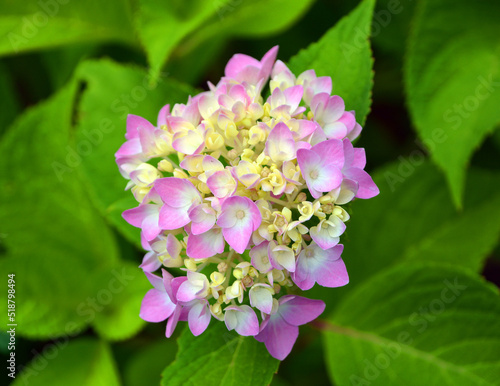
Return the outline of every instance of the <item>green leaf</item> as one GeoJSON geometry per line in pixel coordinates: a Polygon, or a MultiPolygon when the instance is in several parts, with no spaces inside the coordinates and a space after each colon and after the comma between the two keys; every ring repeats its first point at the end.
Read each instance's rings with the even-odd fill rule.
{"type": "Polygon", "coordinates": [[[347,225],[348,232],[344,255],[353,278],[360,282],[377,271],[403,260],[444,262],[469,268],[476,271],[481,269],[483,261],[496,245],[500,231],[500,174],[495,172],[473,169],[467,188],[467,193],[464,210],[458,214],[449,200],[446,187],[440,174],[433,165],[427,162],[418,167],[402,158],[400,162],[378,172],[374,177],[375,181],[381,192],[380,196],[366,201],[361,200],[353,205],[352,220],[347,225]],[[484,181],[489,181],[495,189],[483,189],[484,181]]]}
{"type": "Polygon", "coordinates": [[[8,70],[4,63],[0,63],[0,99],[3,105],[2,112],[0,116],[0,138],[6,130],[6,129],[14,120],[20,109],[19,96],[14,87],[13,83],[11,79],[11,75],[8,70]]]}
{"type": "Polygon", "coordinates": [[[347,230],[341,241],[345,246],[343,258],[347,266],[350,278],[350,285],[332,291],[320,288],[312,289],[322,297],[327,297],[329,307],[377,272],[404,261],[429,261],[455,264],[478,272],[483,268],[484,261],[498,243],[500,231],[500,173],[473,168],[467,185],[464,210],[458,213],[451,202],[443,177],[433,165],[427,162],[417,166],[423,159],[423,153],[419,157],[404,159],[374,174],[374,180],[381,191],[380,195],[369,200],[358,200],[352,204],[351,218],[347,224],[347,230]],[[490,189],[485,189],[485,181],[489,181],[490,189]]]}
{"type": "Polygon", "coordinates": [[[170,79],[161,80],[157,85],[151,85],[150,78],[144,70],[125,66],[106,60],[84,62],[77,70],[77,79],[84,83],[86,87],[80,100],[76,138],[76,143],[89,149],[82,158],[80,168],[87,179],[94,203],[115,227],[136,245],[140,245],[139,231],[124,221],[121,215],[122,210],[137,206],[130,191],[124,191],[127,182],[120,174],[113,155],[125,141],[126,119],[129,113],[143,116],[154,124],[159,110],[165,104],[185,103],[188,96],[193,90],[170,79]]]}
{"type": "Polygon", "coordinates": [[[352,265],[368,264],[363,270],[364,274],[359,276],[360,279],[390,264],[404,260],[421,260],[451,263],[479,271],[484,260],[497,243],[500,230],[500,173],[473,168],[468,186],[464,210],[458,214],[448,198],[447,192],[441,176],[435,168],[427,162],[419,166],[401,158],[399,162],[375,174],[375,180],[381,191],[380,196],[369,201],[361,201],[356,203],[353,210],[352,224],[348,224],[349,238],[346,250],[347,261],[352,261],[352,265]],[[491,189],[484,189],[484,181],[491,181],[491,189]],[[370,257],[362,258],[368,249],[370,257]]]}
{"type": "Polygon", "coordinates": [[[107,298],[102,311],[95,314],[93,325],[97,333],[106,340],[122,340],[127,339],[139,332],[145,323],[139,316],[140,306],[144,296],[151,286],[141,269],[137,267],[137,264],[122,262],[115,269],[105,271],[94,279],[103,286],[103,291],[109,290],[111,297],[109,304],[107,298]]]}
{"type": "Polygon", "coordinates": [[[119,376],[109,347],[105,342],[87,338],[82,338],[73,342],[60,341],[47,348],[29,364],[16,379],[12,386],[29,384],[35,386],[39,385],[64,386],[70,385],[89,386],[107,386],[120,385],[119,376]]]}
{"type": "Polygon", "coordinates": [[[500,93],[498,89],[500,82],[500,43],[498,39],[500,28],[496,15],[500,12],[500,3],[494,0],[478,2],[446,0],[433,1],[423,0],[414,18],[414,28],[410,36],[405,71],[408,102],[413,121],[419,135],[428,148],[435,163],[445,172],[455,204],[461,206],[467,165],[473,152],[500,121],[500,93]]]}
{"type": "MultiPolygon", "coordinates": [[[[183,38],[206,22],[210,17],[214,15],[217,9],[216,4],[210,1],[196,0],[185,1],[179,0],[168,1],[156,0],[140,0],[138,13],[136,23],[137,31],[148,57],[152,72],[153,78],[156,79],[162,66],[175,48],[183,38]]],[[[221,5],[230,1],[228,0],[220,0],[221,5]]]]}
{"type": "Polygon", "coordinates": [[[373,63],[369,40],[369,34],[375,0],[363,0],[350,14],[342,19],[333,27],[317,42],[312,44],[290,59],[289,65],[291,70],[297,75],[305,70],[314,69],[318,76],[331,76],[333,83],[333,93],[342,97],[345,101],[346,109],[356,111],[356,118],[359,123],[363,125],[369,112],[371,101],[371,91],[373,84],[373,73],[372,69],[373,63]]]}
{"type": "Polygon", "coordinates": [[[500,148],[500,130],[497,128],[493,135],[493,140],[497,147],[498,148],[500,148]]]}
{"type": "Polygon", "coordinates": [[[147,53],[153,76],[155,80],[162,66],[173,53],[175,48],[176,54],[183,56],[195,50],[206,50],[203,45],[206,41],[221,37],[226,39],[233,36],[266,36],[284,30],[307,11],[313,0],[257,0],[252,2],[229,0],[217,0],[208,2],[200,0],[183,1],[179,0],[166,2],[159,0],[141,0],[137,23],[137,29],[143,45],[147,53]]]}
{"type": "MultiPolygon", "coordinates": [[[[224,64],[217,65],[218,60],[224,57],[224,51],[227,45],[227,37],[219,37],[203,41],[203,49],[195,49],[185,52],[181,55],[172,56],[164,68],[165,73],[174,75],[176,80],[189,84],[201,85],[205,83],[207,74],[215,68],[221,75],[224,69],[224,64]]],[[[183,49],[187,45],[183,43],[182,45],[183,49]]],[[[215,79],[211,79],[216,83],[215,79]]]]}
{"type": "MultiPolygon", "coordinates": [[[[378,54],[377,59],[388,61],[392,60],[396,61],[400,65],[402,61],[402,52],[404,52],[410,27],[411,19],[414,13],[415,4],[412,0],[406,1],[382,0],[377,0],[374,15],[371,32],[372,40],[372,45],[375,47],[378,54]]],[[[385,71],[378,65],[378,70],[385,71]]],[[[399,72],[400,66],[395,70],[399,72]]],[[[393,78],[396,74],[392,73],[393,78]]],[[[378,87],[386,85],[377,85],[378,87]]]]}
{"type": "MultiPolygon", "coordinates": [[[[32,253],[6,257],[0,259],[0,273],[4,278],[9,274],[15,274],[16,287],[15,301],[18,305],[15,312],[16,334],[33,339],[51,339],[63,336],[74,336],[83,330],[89,322],[87,315],[83,313],[87,298],[96,292],[92,290],[94,285],[89,278],[92,274],[83,262],[55,249],[50,255],[32,253]]],[[[0,295],[0,301],[7,304],[7,290],[0,295]]],[[[13,321],[6,322],[6,315],[3,319],[7,324],[13,321]]]]}
{"type": "Polygon", "coordinates": [[[144,348],[144,345],[141,345],[141,349],[134,354],[126,364],[124,375],[124,385],[129,386],[159,385],[161,381],[161,374],[166,365],[174,360],[177,350],[176,342],[172,339],[162,338],[144,348]]]}
{"type": "Polygon", "coordinates": [[[331,318],[332,324],[325,325],[325,347],[330,375],[335,384],[346,385],[465,385],[500,385],[500,301],[498,289],[467,271],[452,266],[427,263],[414,264],[402,264],[373,278],[343,300],[331,318]]]}
{"type": "Polygon", "coordinates": [[[24,113],[7,132],[0,143],[0,152],[2,159],[0,166],[0,201],[10,205],[5,205],[0,213],[0,221],[2,232],[6,234],[4,241],[9,255],[15,256],[21,254],[35,258],[48,258],[56,250],[62,254],[66,253],[69,258],[78,258],[87,266],[92,268],[105,266],[116,261],[117,251],[113,236],[102,219],[92,206],[79,177],[74,168],[81,160],[79,145],[71,143],[70,131],[76,85],[74,81],[47,101],[24,113]]]}
{"type": "Polygon", "coordinates": [[[40,59],[48,75],[51,85],[53,89],[58,89],[66,84],[72,77],[75,70],[81,61],[90,56],[96,53],[99,46],[98,44],[81,44],[77,45],[48,50],[40,53],[40,59]]]}
{"type": "MultiPolygon", "coordinates": [[[[18,300],[23,306],[18,309],[19,326],[18,333],[29,337],[44,338],[67,335],[69,330],[79,330],[89,322],[78,311],[79,307],[94,290],[94,283],[89,279],[93,273],[117,263],[117,249],[114,237],[101,217],[92,206],[77,173],[67,165],[67,174],[61,174],[60,161],[72,156],[75,148],[70,139],[70,128],[76,84],[72,83],[50,99],[23,114],[5,134],[0,144],[0,152],[2,159],[0,163],[0,201],[6,203],[0,212],[0,221],[6,255],[0,262],[0,273],[17,273],[18,300]]],[[[3,292],[1,299],[7,297],[3,292]]]]}
{"type": "Polygon", "coordinates": [[[258,342],[252,337],[245,337],[238,335],[234,332],[228,332],[223,322],[213,321],[212,325],[200,336],[194,337],[186,327],[178,341],[179,349],[176,359],[171,365],[166,368],[162,375],[162,385],[174,386],[179,385],[197,385],[201,384],[209,386],[215,385],[226,386],[232,385],[245,386],[269,385],[273,375],[277,370],[279,361],[271,357],[262,343],[258,342]]]}
{"type": "Polygon", "coordinates": [[[97,0],[90,0],[83,2],[64,0],[52,1],[48,0],[19,2],[3,1],[0,6],[0,35],[4,37],[0,42],[0,56],[32,50],[42,49],[83,42],[106,41],[135,42],[131,20],[131,11],[129,1],[113,0],[104,2],[97,0]]]}
{"type": "Polygon", "coordinates": [[[192,50],[199,48],[201,43],[219,37],[229,38],[232,37],[264,37],[277,33],[286,29],[307,12],[314,0],[255,0],[250,2],[241,0],[223,1],[217,0],[213,3],[216,10],[216,16],[211,19],[209,23],[206,23],[187,40],[186,44],[178,49],[182,52],[192,50]]]}
{"type": "MultiPolygon", "coordinates": [[[[53,254],[39,259],[34,259],[29,256],[8,257],[0,260],[0,273],[4,276],[15,272],[16,288],[16,302],[22,306],[17,307],[15,319],[17,324],[16,330],[18,334],[35,339],[52,339],[58,337],[65,339],[77,335],[91,323],[99,335],[107,340],[123,340],[135,335],[145,324],[139,317],[140,304],[145,294],[151,287],[141,269],[130,263],[122,262],[114,266],[94,270],[84,266],[82,259],[74,259],[54,250],[53,254]]],[[[7,303],[6,294],[0,294],[0,300],[7,303]]]]}

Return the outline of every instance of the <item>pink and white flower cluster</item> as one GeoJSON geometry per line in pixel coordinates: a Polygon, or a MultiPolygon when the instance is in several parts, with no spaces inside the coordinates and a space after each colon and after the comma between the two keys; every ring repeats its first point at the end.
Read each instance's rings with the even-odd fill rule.
{"type": "Polygon", "coordinates": [[[332,82],[330,77],[317,77],[314,70],[308,70],[296,77],[282,61],[276,61],[277,47],[273,47],[260,61],[237,53],[227,64],[224,76],[217,85],[209,84],[209,90],[190,98],[186,104],[167,105],[160,110],[156,126],[140,116],[128,115],[126,141],[116,153],[116,161],[139,205],[123,213],[124,220],[141,229],[142,244],[147,251],[141,266],[153,286],[143,300],[140,315],[145,321],[156,322],[167,320],[166,337],[172,334],[179,320],[187,321],[194,336],[201,334],[213,318],[224,321],[228,329],[264,342],[272,356],[282,360],[289,354],[298,335],[298,326],[309,322],[323,313],[324,302],[295,295],[294,288],[308,290],[316,284],[326,287],[338,287],[348,283],[348,275],[341,254],[344,246],[338,243],[350,216],[343,207],[355,198],[368,199],[378,194],[379,190],[364,169],[366,162],[364,148],[354,148],[352,142],[361,132],[353,111],[346,111],[343,98],[332,94],[332,82]],[[177,268],[175,277],[163,268],[160,276],[154,274],[160,267],[177,268]]]}

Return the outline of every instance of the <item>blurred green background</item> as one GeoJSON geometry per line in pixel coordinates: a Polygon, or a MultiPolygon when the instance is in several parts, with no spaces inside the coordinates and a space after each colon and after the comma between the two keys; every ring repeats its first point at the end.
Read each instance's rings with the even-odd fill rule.
{"type": "MultiPolygon", "coordinates": [[[[226,354],[202,354],[222,367],[213,376],[183,370],[184,353],[175,342],[181,333],[185,348],[198,342],[179,330],[171,339],[164,338],[164,323],[146,325],[138,316],[140,301],[150,286],[139,267],[142,255],[138,230],[123,222],[120,212],[135,205],[114,162],[114,154],[124,140],[126,115],[135,113],[155,122],[158,109],[167,103],[180,103],[222,76],[226,61],[237,52],[259,58],[274,45],[280,45],[278,57],[299,73],[306,64],[333,79],[334,91],[344,98],[348,109],[356,109],[363,131],[355,146],[366,148],[368,167],[382,193],[376,199],[352,203],[352,218],[343,237],[344,257],[352,282],[340,289],[313,288],[306,296],[324,299],[328,306],[320,321],[304,327],[292,353],[273,376],[272,385],[500,385],[500,246],[500,130],[500,34],[498,2],[382,0],[347,1],[307,0],[165,0],[54,0],[26,1],[0,0],[0,245],[1,301],[7,306],[8,274],[15,273],[16,305],[16,385],[87,385],[268,384],[276,367],[250,362],[229,349],[226,354]],[[249,377],[250,370],[262,377],[249,377]]],[[[213,350],[233,344],[234,336],[211,324],[213,350]]],[[[4,364],[10,356],[7,309],[1,325],[0,355],[4,364]]],[[[1,377],[12,382],[5,368],[1,377]]]]}

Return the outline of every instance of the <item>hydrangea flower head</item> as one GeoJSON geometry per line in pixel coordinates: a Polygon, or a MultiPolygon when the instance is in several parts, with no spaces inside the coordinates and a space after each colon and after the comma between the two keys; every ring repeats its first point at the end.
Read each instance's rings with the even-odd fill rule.
{"type": "Polygon", "coordinates": [[[346,285],[350,281],[341,255],[344,247],[339,243],[349,217],[346,204],[357,198],[368,199],[380,192],[364,168],[367,160],[363,149],[353,147],[352,142],[361,132],[353,111],[346,111],[342,97],[332,94],[332,80],[328,77],[317,77],[313,69],[295,76],[282,61],[276,60],[278,48],[274,47],[259,60],[240,54],[233,56],[227,64],[224,77],[215,85],[209,83],[209,90],[188,99],[186,104],[167,105],[160,110],[156,125],[138,116],[128,115],[126,141],[116,153],[117,165],[138,203],[137,207],[125,211],[122,216],[132,225],[141,229],[141,241],[147,252],[140,266],[153,286],[143,299],[140,316],[150,322],[167,321],[166,336],[170,337],[179,321],[187,321],[194,336],[203,333],[213,318],[226,324],[228,329],[264,342],[271,355],[281,360],[289,354],[298,336],[298,327],[317,318],[325,308],[324,302],[295,295],[300,290],[306,291],[314,286],[335,287],[346,285]],[[164,268],[178,268],[185,274],[175,277],[164,268]],[[161,276],[153,273],[161,268],[161,276]]]}

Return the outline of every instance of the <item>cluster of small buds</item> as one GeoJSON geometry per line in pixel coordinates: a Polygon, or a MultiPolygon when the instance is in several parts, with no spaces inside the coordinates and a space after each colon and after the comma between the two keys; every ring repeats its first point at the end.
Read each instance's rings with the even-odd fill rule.
{"type": "Polygon", "coordinates": [[[277,47],[273,47],[260,61],[237,53],[227,64],[224,76],[217,85],[209,84],[209,90],[189,99],[187,104],[166,105],[159,112],[157,126],[138,116],[128,115],[126,141],[116,154],[117,164],[140,206],[123,212],[126,221],[141,229],[142,246],[148,251],[141,266],[153,286],[143,300],[140,316],[151,323],[167,320],[166,336],[170,336],[179,320],[187,321],[193,334],[198,336],[206,329],[212,317],[225,322],[228,329],[263,342],[274,357],[284,359],[290,352],[298,334],[298,326],[314,319],[324,311],[325,303],[293,294],[296,289],[308,290],[316,283],[327,288],[348,284],[347,270],[341,258],[343,247],[339,242],[350,216],[343,207],[355,198],[368,199],[378,194],[378,189],[364,169],[366,160],[364,150],[351,145],[361,130],[353,111],[346,111],[342,97],[331,96],[332,82],[330,77],[317,77],[312,69],[296,77],[282,61],[276,61],[277,47]],[[177,268],[177,278],[163,268],[161,277],[152,273],[161,267],[177,268]],[[262,95],[263,91],[270,93],[266,100],[262,95]]]}

